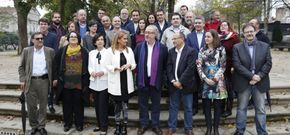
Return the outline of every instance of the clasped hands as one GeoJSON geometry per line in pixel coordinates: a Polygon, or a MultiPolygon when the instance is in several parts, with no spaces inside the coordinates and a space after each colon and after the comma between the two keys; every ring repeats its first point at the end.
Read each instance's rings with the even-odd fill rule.
{"type": "Polygon", "coordinates": [[[131,68],[131,64],[125,64],[123,65],[119,68],[117,67],[113,70],[118,71],[122,72],[123,71],[131,68]]]}
{"type": "Polygon", "coordinates": [[[176,88],[181,90],[182,89],[183,89],[182,85],[178,80],[177,82],[176,80],[172,82],[174,87],[176,87],[176,88]]]}
{"type": "Polygon", "coordinates": [[[217,75],[212,79],[207,79],[209,78],[205,79],[205,82],[209,85],[215,85],[218,81],[219,77],[217,75]]]}
{"type": "Polygon", "coordinates": [[[104,72],[102,71],[98,72],[92,72],[91,75],[92,77],[97,78],[95,77],[100,77],[104,75],[104,72]]]}
{"type": "Polygon", "coordinates": [[[249,85],[254,85],[261,80],[261,77],[260,76],[255,74],[252,78],[252,79],[249,83],[251,84],[249,85]]]}

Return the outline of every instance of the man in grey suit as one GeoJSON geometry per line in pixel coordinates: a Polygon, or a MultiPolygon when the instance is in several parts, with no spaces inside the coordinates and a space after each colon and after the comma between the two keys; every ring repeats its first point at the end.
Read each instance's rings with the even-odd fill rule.
{"type": "Polygon", "coordinates": [[[41,135],[47,135],[47,132],[45,128],[47,108],[46,109],[48,93],[52,84],[52,67],[54,56],[55,55],[54,50],[43,45],[43,34],[39,32],[36,33],[32,34],[31,39],[33,46],[27,47],[23,50],[21,58],[20,65],[18,69],[21,87],[25,94],[27,103],[28,114],[30,126],[32,127],[29,134],[31,135],[35,135],[38,130],[41,135]]]}
{"type": "Polygon", "coordinates": [[[266,119],[265,102],[264,98],[266,93],[270,88],[269,77],[269,73],[272,67],[272,62],[270,49],[269,44],[262,42],[257,40],[255,36],[255,27],[251,24],[246,24],[243,28],[243,33],[245,37],[244,41],[240,43],[235,45],[233,49],[233,65],[234,69],[233,78],[233,88],[237,91],[238,95],[238,101],[236,121],[236,131],[235,135],[243,135],[246,128],[247,108],[250,97],[252,97],[254,103],[255,111],[255,119],[257,134],[260,135],[267,135],[266,124],[266,119]]]}

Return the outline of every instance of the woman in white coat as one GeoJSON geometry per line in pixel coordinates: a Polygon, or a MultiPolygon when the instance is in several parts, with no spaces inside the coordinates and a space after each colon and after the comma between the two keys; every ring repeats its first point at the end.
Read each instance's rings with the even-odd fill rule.
{"type": "Polygon", "coordinates": [[[98,126],[100,128],[96,128],[95,127],[94,132],[101,130],[101,131],[100,135],[106,135],[106,134],[108,127],[108,102],[109,98],[108,89],[108,79],[106,65],[105,60],[106,62],[106,48],[104,48],[104,46],[106,42],[104,35],[97,33],[92,39],[92,44],[96,46],[95,50],[90,51],[89,55],[88,70],[90,74],[90,81],[89,88],[92,90],[94,101],[96,115],[98,126]]]}
{"type": "Polygon", "coordinates": [[[119,31],[115,36],[113,40],[112,46],[107,50],[108,57],[107,61],[108,77],[108,91],[112,96],[115,102],[115,122],[116,124],[115,135],[126,135],[127,133],[128,110],[128,106],[127,106],[129,98],[130,98],[130,94],[134,91],[133,76],[132,70],[134,70],[136,66],[135,60],[134,58],[134,54],[131,48],[126,46],[127,42],[128,42],[127,33],[123,31],[119,31]],[[121,113],[123,113],[123,121],[121,121],[121,113]]]}

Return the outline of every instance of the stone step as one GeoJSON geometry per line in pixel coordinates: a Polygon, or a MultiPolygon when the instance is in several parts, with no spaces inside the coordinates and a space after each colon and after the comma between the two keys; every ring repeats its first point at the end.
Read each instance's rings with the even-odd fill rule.
{"type": "MultiPolygon", "coordinates": [[[[267,122],[280,121],[282,121],[288,118],[290,118],[290,107],[287,105],[273,105],[272,108],[272,112],[269,111],[268,106],[267,108],[267,122]]],[[[0,101],[0,115],[4,115],[21,116],[21,112],[20,110],[21,106],[20,102],[0,101]]],[[[136,125],[139,125],[139,111],[137,110],[133,110],[129,108],[129,121],[128,125],[136,127],[136,125]]],[[[86,107],[85,110],[85,123],[96,123],[96,119],[95,112],[93,107],[86,107]]],[[[54,115],[48,112],[48,119],[51,120],[62,120],[62,107],[56,105],[55,107],[56,111],[54,115]]],[[[193,122],[194,126],[204,126],[205,124],[204,116],[201,111],[198,114],[193,117],[193,122]]],[[[169,116],[168,110],[162,110],[160,116],[160,124],[162,127],[166,127],[168,119],[168,114],[169,116]]],[[[235,122],[236,109],[234,106],[233,111],[233,115],[225,119],[223,117],[221,120],[221,124],[234,124],[235,122]]],[[[182,126],[183,124],[184,117],[183,116],[183,111],[181,110],[178,114],[178,126],[182,126]]],[[[254,110],[249,110],[248,113],[248,121],[249,123],[253,123],[254,119],[254,110]]],[[[113,125],[114,123],[114,117],[110,116],[110,124],[113,125]]]]}
{"type": "MultiPolygon", "coordinates": [[[[52,120],[48,120],[46,126],[46,131],[47,129],[49,135],[97,135],[100,133],[98,132],[92,132],[95,127],[95,124],[86,124],[83,131],[79,132],[73,127],[70,131],[66,132],[63,131],[63,123],[59,121],[52,120]]],[[[23,134],[21,122],[21,118],[19,117],[4,116],[0,116],[0,121],[1,125],[0,132],[1,135],[19,135],[23,134]]],[[[272,122],[267,124],[268,135],[290,135],[290,124],[287,122],[272,122]]],[[[221,135],[231,135],[233,134],[235,130],[235,126],[233,125],[221,125],[219,130],[221,135]]],[[[248,123],[245,133],[245,135],[252,135],[256,134],[255,125],[250,123],[249,125],[248,123]]],[[[205,127],[195,126],[197,127],[193,127],[193,130],[196,135],[202,135],[205,133],[206,129],[205,127]]],[[[128,130],[128,135],[136,135],[138,127],[137,129],[136,125],[135,127],[129,127],[128,130]]],[[[109,126],[108,131],[108,135],[113,135],[114,133],[114,128],[113,126],[109,126]]],[[[184,135],[183,130],[182,128],[177,128],[177,132],[173,135],[184,135]]],[[[31,129],[29,125],[28,119],[27,118],[26,125],[26,133],[27,135],[30,129],[31,129]]],[[[150,129],[146,131],[144,135],[154,135],[154,133],[150,129]]],[[[162,129],[164,133],[165,133],[167,129],[166,127],[162,129]]]]}
{"type": "MultiPolygon", "coordinates": [[[[271,101],[272,105],[287,105],[289,102],[290,104],[290,91],[288,92],[289,91],[284,92],[280,91],[281,92],[275,92],[271,93],[271,101]]],[[[20,90],[8,89],[0,89],[0,101],[6,101],[17,102],[18,100],[18,98],[21,93],[21,91],[20,90]]],[[[129,108],[133,109],[138,110],[138,98],[136,95],[129,100],[129,108]]],[[[162,97],[160,103],[161,101],[161,110],[168,110],[169,105],[168,104],[168,98],[166,97],[162,97]]],[[[200,110],[202,107],[202,102],[203,101],[199,100],[199,104],[198,106],[200,110]]],[[[234,106],[236,106],[236,98],[234,101],[234,106]]],[[[150,100],[149,101],[150,103],[150,100]]]]}

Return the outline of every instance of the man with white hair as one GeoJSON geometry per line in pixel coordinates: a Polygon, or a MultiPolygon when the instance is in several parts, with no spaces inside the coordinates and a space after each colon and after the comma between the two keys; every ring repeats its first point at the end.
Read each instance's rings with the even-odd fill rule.
{"type": "Polygon", "coordinates": [[[148,114],[149,107],[148,100],[151,99],[151,126],[156,135],[162,135],[162,131],[160,128],[160,106],[161,92],[164,76],[166,70],[167,58],[167,47],[161,44],[157,39],[158,33],[158,28],[154,25],[149,25],[145,30],[145,41],[136,47],[134,51],[136,63],[137,63],[137,68],[136,84],[138,88],[138,95],[139,113],[140,127],[138,130],[137,135],[143,135],[149,126],[149,112],[148,114]]]}
{"type": "Polygon", "coordinates": [[[77,22],[75,22],[75,27],[77,34],[78,32],[80,36],[83,37],[89,29],[87,23],[87,12],[83,9],[81,9],[77,11],[77,22]]]}

